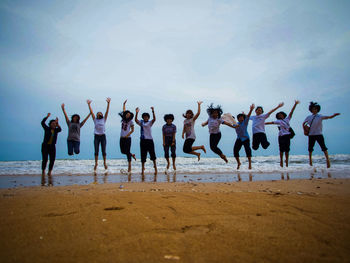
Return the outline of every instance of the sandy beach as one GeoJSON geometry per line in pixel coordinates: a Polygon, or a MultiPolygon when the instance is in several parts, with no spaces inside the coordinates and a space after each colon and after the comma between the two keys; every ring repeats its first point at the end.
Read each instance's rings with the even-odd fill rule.
{"type": "Polygon", "coordinates": [[[31,187],[0,190],[0,248],[1,262],[350,262],[350,179],[314,179],[302,180],[226,183],[133,183],[113,184],[53,187],[31,187]]]}

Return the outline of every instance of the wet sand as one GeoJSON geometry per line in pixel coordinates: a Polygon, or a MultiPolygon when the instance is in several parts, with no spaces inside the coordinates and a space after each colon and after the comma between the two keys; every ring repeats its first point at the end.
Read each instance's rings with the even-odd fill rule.
{"type": "Polygon", "coordinates": [[[315,179],[310,180],[269,181],[217,183],[124,183],[122,188],[117,184],[52,187],[33,187],[0,190],[0,254],[1,262],[350,262],[350,179],[315,179]]]}

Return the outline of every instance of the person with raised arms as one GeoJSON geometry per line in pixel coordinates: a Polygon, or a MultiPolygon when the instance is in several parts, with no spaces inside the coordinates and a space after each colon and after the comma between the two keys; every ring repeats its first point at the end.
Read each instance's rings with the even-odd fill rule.
{"type": "Polygon", "coordinates": [[[87,100],[88,107],[90,111],[92,118],[94,122],[94,150],[95,162],[94,171],[96,171],[98,165],[99,145],[101,145],[102,154],[104,163],[104,168],[107,169],[108,167],[106,161],[106,144],[107,144],[105,132],[105,123],[106,123],[109,111],[110,103],[111,99],[107,98],[106,100],[107,104],[107,108],[105,114],[101,112],[97,112],[96,117],[92,109],[91,104],[92,100],[87,100]]]}

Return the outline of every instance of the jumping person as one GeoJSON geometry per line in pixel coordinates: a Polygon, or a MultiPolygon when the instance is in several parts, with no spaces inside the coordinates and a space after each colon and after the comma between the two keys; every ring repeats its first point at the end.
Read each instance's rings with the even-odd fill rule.
{"type": "Polygon", "coordinates": [[[149,113],[143,113],[141,117],[143,118],[140,122],[138,119],[139,108],[136,108],[136,111],[135,122],[141,127],[140,134],[141,132],[140,141],[141,160],[142,166],[142,176],[144,176],[145,164],[147,157],[147,153],[149,153],[150,157],[150,158],[153,162],[154,168],[154,173],[155,177],[157,174],[157,170],[156,157],[153,138],[152,135],[151,129],[153,125],[156,120],[156,117],[154,111],[154,107],[151,107],[153,118],[150,122],[150,117],[149,113]]]}
{"type": "Polygon", "coordinates": [[[203,150],[204,153],[206,153],[206,149],[205,149],[204,145],[198,146],[192,146],[196,138],[194,127],[196,119],[199,117],[201,111],[201,107],[202,101],[198,101],[197,103],[198,105],[198,109],[196,115],[194,115],[192,110],[187,110],[185,114],[182,115],[185,119],[184,121],[184,125],[182,133],[182,138],[184,139],[186,133],[186,139],[184,143],[183,150],[184,153],[192,154],[197,156],[199,162],[201,154],[195,151],[198,150],[203,150]]]}
{"type": "Polygon", "coordinates": [[[212,103],[207,109],[207,112],[209,116],[208,120],[206,122],[202,123],[202,127],[208,125],[210,136],[210,147],[212,151],[218,155],[227,163],[228,161],[226,157],[218,146],[218,142],[219,143],[221,138],[220,125],[224,124],[232,128],[236,127],[220,118],[222,114],[224,112],[223,111],[220,106],[214,107],[212,103]]]}
{"type": "Polygon", "coordinates": [[[267,139],[265,132],[265,120],[276,110],[284,105],[284,103],[280,103],[277,107],[273,109],[269,112],[267,114],[263,114],[263,108],[260,106],[256,107],[255,111],[257,115],[253,116],[249,117],[251,118],[249,119],[253,121],[252,127],[253,137],[253,141],[252,146],[253,150],[258,150],[260,143],[263,149],[267,149],[268,148],[270,144],[267,139]]]}
{"type": "Polygon", "coordinates": [[[177,130],[175,125],[173,123],[174,119],[174,115],[172,114],[166,114],[164,117],[164,121],[167,123],[162,126],[163,139],[164,155],[167,161],[166,174],[170,166],[169,155],[169,149],[170,147],[173,166],[174,171],[176,171],[175,161],[176,159],[176,134],[177,130]]]}
{"type": "Polygon", "coordinates": [[[95,162],[94,171],[96,171],[98,164],[99,146],[101,143],[101,147],[104,164],[104,168],[107,169],[108,167],[106,163],[106,146],[105,123],[106,123],[109,111],[110,103],[111,99],[107,98],[106,100],[107,104],[107,108],[104,116],[102,112],[97,112],[96,117],[95,116],[91,107],[91,100],[87,100],[87,103],[94,122],[94,148],[95,162]]]}
{"type": "Polygon", "coordinates": [[[45,122],[49,118],[51,114],[49,112],[46,117],[45,116],[41,122],[41,124],[45,132],[44,134],[44,138],[41,149],[42,157],[42,174],[43,178],[45,176],[45,172],[48,160],[48,157],[50,160],[49,165],[48,176],[51,176],[55,160],[56,154],[56,146],[55,148],[58,133],[62,131],[62,130],[58,122],[58,117],[54,120],[50,120],[49,125],[48,127],[45,122]]]}
{"type": "Polygon", "coordinates": [[[128,164],[128,173],[131,173],[131,163],[133,157],[136,162],[136,159],[135,154],[130,153],[131,143],[131,135],[134,131],[134,124],[133,120],[134,114],[128,110],[126,110],[126,104],[127,100],[125,100],[123,104],[123,111],[119,114],[122,119],[121,123],[122,123],[121,127],[120,140],[120,147],[121,153],[126,155],[127,156],[128,164]]]}
{"type": "Polygon", "coordinates": [[[249,164],[248,168],[250,169],[252,168],[251,163],[252,152],[250,146],[250,140],[249,135],[247,129],[250,117],[252,112],[255,107],[254,103],[250,106],[250,110],[247,116],[243,113],[237,115],[238,125],[235,129],[237,134],[237,139],[236,139],[233,151],[234,152],[234,156],[237,162],[237,170],[240,169],[241,164],[240,159],[239,152],[242,146],[244,146],[245,152],[248,159],[249,164]]]}
{"type": "Polygon", "coordinates": [[[336,116],[340,115],[340,113],[336,113],[330,116],[324,116],[320,114],[319,113],[321,109],[321,107],[318,103],[314,102],[310,102],[309,109],[309,110],[312,114],[307,117],[303,123],[303,128],[305,126],[304,125],[308,125],[309,129],[308,136],[308,143],[309,159],[309,163],[311,167],[313,165],[312,160],[312,153],[314,149],[315,142],[317,141],[325,155],[327,166],[327,168],[330,168],[331,166],[326,145],[325,144],[324,138],[322,132],[322,121],[327,119],[331,119],[335,117],[336,116]]]}
{"type": "Polygon", "coordinates": [[[288,116],[285,112],[281,111],[276,114],[276,119],[278,120],[271,122],[266,122],[265,124],[269,125],[271,124],[275,124],[279,126],[279,134],[278,138],[280,155],[280,166],[283,167],[283,155],[285,152],[285,163],[287,168],[288,166],[289,160],[290,142],[291,138],[290,123],[292,116],[296,107],[299,102],[300,101],[296,100],[288,116]]]}
{"type": "Polygon", "coordinates": [[[80,123],[80,116],[77,114],[73,114],[71,118],[71,120],[69,120],[68,116],[65,110],[65,106],[64,102],[61,106],[63,112],[65,117],[68,128],[68,136],[67,141],[68,151],[68,155],[79,154],[80,152],[80,129],[85,123],[88,119],[90,117],[91,113],[89,113],[85,119],[80,123]]]}

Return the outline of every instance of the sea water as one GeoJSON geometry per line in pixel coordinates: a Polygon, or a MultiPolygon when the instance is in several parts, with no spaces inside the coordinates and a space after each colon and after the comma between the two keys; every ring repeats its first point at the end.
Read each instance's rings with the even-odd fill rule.
{"type": "MultiPolygon", "coordinates": [[[[240,170],[236,170],[236,160],[232,157],[227,159],[230,161],[226,164],[221,158],[202,158],[198,163],[197,158],[192,158],[180,157],[176,158],[176,172],[175,174],[171,165],[169,171],[166,170],[166,160],[163,158],[157,158],[158,174],[157,178],[153,174],[153,165],[151,161],[147,160],[145,173],[146,175],[143,179],[140,174],[141,166],[140,161],[132,162],[132,175],[124,174],[127,169],[127,159],[113,159],[107,160],[108,170],[104,169],[102,161],[99,161],[99,166],[95,174],[93,168],[94,164],[94,160],[78,160],[74,159],[56,160],[53,172],[55,185],[87,184],[94,183],[111,183],[134,182],[171,182],[175,181],[180,182],[229,182],[234,181],[296,179],[337,177],[338,178],[350,178],[350,154],[337,154],[330,156],[332,167],[327,170],[324,156],[316,154],[313,158],[314,167],[310,167],[308,163],[308,155],[298,155],[290,156],[290,160],[289,167],[281,168],[279,164],[279,156],[261,156],[252,158],[252,169],[249,171],[247,161],[245,157],[241,157],[242,164],[240,170]]],[[[0,164],[0,188],[40,185],[41,183],[41,161],[2,161],[0,164]]]]}

